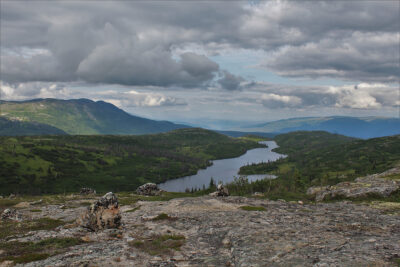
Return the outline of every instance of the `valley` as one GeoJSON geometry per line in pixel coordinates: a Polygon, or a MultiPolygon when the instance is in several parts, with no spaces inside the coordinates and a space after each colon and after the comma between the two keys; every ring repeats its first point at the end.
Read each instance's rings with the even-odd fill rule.
{"type": "Polygon", "coordinates": [[[0,194],[34,194],[76,192],[82,187],[92,187],[100,192],[128,190],[134,190],[140,185],[147,182],[161,183],[169,179],[195,174],[199,169],[205,168],[211,164],[210,160],[236,157],[242,155],[249,149],[266,146],[249,139],[243,139],[233,138],[210,131],[196,128],[189,128],[155,135],[129,136],[94,135],[90,136],[70,136],[66,135],[56,136],[6,137],[0,137],[0,194]]]}
{"type": "Polygon", "coordinates": [[[395,135],[364,139],[321,131],[259,132],[215,131],[135,117],[105,102],[85,100],[66,101],[46,99],[17,103],[3,101],[0,127],[0,266],[222,266],[350,266],[395,266],[399,264],[400,190],[400,135],[395,135]],[[146,182],[162,189],[155,192],[135,190],[146,182]]]}

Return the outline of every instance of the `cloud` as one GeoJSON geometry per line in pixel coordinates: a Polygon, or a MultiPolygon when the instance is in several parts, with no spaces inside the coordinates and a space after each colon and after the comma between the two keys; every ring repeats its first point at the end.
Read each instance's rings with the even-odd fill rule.
{"type": "MultiPolygon", "coordinates": [[[[337,96],[337,101],[335,105],[337,107],[342,107],[360,109],[375,109],[381,107],[382,104],[378,102],[371,91],[380,88],[385,87],[384,85],[376,84],[364,84],[366,83],[353,86],[330,87],[328,91],[330,93],[337,96]]],[[[391,103],[392,106],[395,103],[391,103]]],[[[389,104],[388,102],[384,104],[389,104]]]]}
{"type": "Polygon", "coordinates": [[[123,91],[124,92],[119,91],[107,90],[109,91],[104,91],[99,94],[103,98],[99,98],[93,95],[92,98],[112,103],[117,106],[126,108],[139,107],[154,107],[177,106],[184,106],[188,104],[182,99],[175,97],[165,95],[160,93],[144,92],[140,92],[135,90],[123,91]]]}
{"type": "Polygon", "coordinates": [[[0,80],[0,93],[2,100],[23,100],[37,98],[62,98],[69,97],[68,89],[62,84],[42,82],[35,82],[12,84],[6,83],[0,80]]]}
{"type": "Polygon", "coordinates": [[[223,89],[232,90],[236,90],[240,89],[240,85],[246,80],[240,76],[236,75],[233,74],[227,71],[222,71],[222,73],[223,77],[218,80],[218,82],[223,89]]]}
{"type": "MultiPolygon", "coordinates": [[[[268,54],[261,65],[281,75],[292,77],[329,77],[354,81],[391,83],[399,79],[398,68],[399,55],[398,46],[400,22],[398,14],[399,1],[263,1],[254,3],[232,1],[226,9],[226,3],[209,1],[201,2],[137,2],[121,1],[117,3],[82,1],[67,2],[57,1],[52,3],[23,1],[2,1],[1,18],[2,61],[1,65],[2,79],[7,82],[23,82],[40,81],[53,82],[82,80],[87,82],[132,85],[179,86],[186,88],[206,86],[215,79],[219,66],[207,57],[195,51],[190,51],[175,58],[174,51],[195,45],[212,54],[223,54],[225,49],[242,49],[263,50],[268,54]],[[24,48],[25,52],[15,52],[24,48]]],[[[235,90],[240,82],[227,74],[220,82],[223,88],[235,90]]]]}
{"type": "Polygon", "coordinates": [[[311,108],[320,109],[325,107],[340,108],[363,109],[376,110],[385,107],[395,107],[398,100],[398,87],[384,84],[374,83],[360,83],[355,85],[329,86],[304,86],[282,85],[263,83],[253,83],[248,91],[258,92],[261,97],[257,94],[250,95],[249,101],[262,103],[265,107],[270,108],[288,107],[297,109],[306,108],[311,108]]]}
{"type": "Polygon", "coordinates": [[[102,43],[97,45],[79,64],[77,68],[76,73],[79,78],[88,82],[97,83],[104,83],[128,85],[141,85],[164,86],[199,87],[211,82],[219,68],[218,64],[212,61],[205,56],[189,52],[181,54],[178,60],[174,59],[171,51],[159,44],[153,41],[149,42],[146,38],[138,36],[127,38],[113,26],[107,22],[104,30],[105,32],[102,43]]]}
{"type": "Polygon", "coordinates": [[[169,96],[161,93],[157,93],[146,91],[139,91],[121,86],[118,91],[116,90],[109,90],[101,87],[94,91],[88,91],[82,90],[82,84],[81,84],[75,88],[66,86],[63,84],[44,82],[35,82],[11,84],[0,81],[0,93],[2,97],[2,100],[25,100],[39,98],[59,98],[63,99],[82,98],[88,98],[94,100],[102,100],[113,104],[121,108],[144,107],[156,107],[179,106],[186,106],[187,102],[183,99],[179,97],[169,96]]]}
{"type": "Polygon", "coordinates": [[[301,98],[294,96],[280,95],[271,93],[269,94],[262,94],[261,97],[261,101],[264,106],[268,108],[275,108],[294,107],[298,107],[300,106],[302,102],[301,98]]]}
{"type": "Polygon", "coordinates": [[[282,48],[277,52],[273,54],[265,66],[276,71],[279,75],[293,77],[309,77],[313,78],[326,77],[339,78],[345,80],[352,80],[390,83],[397,82],[399,78],[399,39],[400,37],[398,33],[381,33],[378,36],[374,33],[353,32],[351,35],[343,39],[329,38],[321,40],[317,43],[310,43],[300,46],[286,46],[282,48]]]}
{"type": "MultiPolygon", "coordinates": [[[[203,86],[212,81],[219,69],[219,65],[204,56],[189,52],[181,54],[179,60],[173,59],[171,51],[155,42],[150,43],[145,40],[141,40],[138,36],[124,37],[122,32],[108,22],[100,32],[92,32],[87,34],[84,39],[89,39],[82,46],[61,44],[53,45],[54,49],[30,56],[22,53],[6,53],[2,55],[1,69],[4,80],[8,82],[53,81],[72,81],[81,80],[93,83],[103,83],[129,85],[177,86],[188,87],[203,86]]],[[[79,40],[81,33],[77,33],[77,36],[70,36],[79,40]]]]}

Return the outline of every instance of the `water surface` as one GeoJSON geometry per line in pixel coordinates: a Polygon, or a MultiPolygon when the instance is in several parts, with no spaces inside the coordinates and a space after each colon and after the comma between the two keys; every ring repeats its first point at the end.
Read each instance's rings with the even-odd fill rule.
{"type": "MultiPolygon", "coordinates": [[[[241,167],[248,164],[273,161],[286,156],[270,151],[279,146],[273,141],[263,141],[259,142],[268,145],[268,148],[258,148],[246,151],[246,153],[239,157],[219,160],[214,160],[212,165],[205,169],[199,170],[197,174],[183,177],[171,180],[168,181],[159,185],[160,188],[166,191],[173,192],[183,192],[187,189],[196,188],[201,189],[203,185],[207,188],[210,182],[211,177],[217,182],[228,183],[233,181],[235,177],[239,177],[238,172],[241,167]]],[[[247,175],[249,181],[253,181],[266,178],[272,179],[276,177],[272,175],[247,175]]]]}

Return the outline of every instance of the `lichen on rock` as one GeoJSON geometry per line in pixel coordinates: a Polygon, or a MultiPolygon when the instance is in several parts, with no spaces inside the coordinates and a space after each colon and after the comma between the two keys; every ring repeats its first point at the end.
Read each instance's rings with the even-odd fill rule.
{"type": "Polygon", "coordinates": [[[6,209],[2,212],[0,217],[2,221],[7,221],[5,220],[14,221],[22,221],[22,217],[20,213],[17,210],[9,208],[7,209],[6,209]]]}
{"type": "Polygon", "coordinates": [[[162,191],[158,187],[155,183],[147,183],[142,185],[137,188],[136,193],[140,195],[144,195],[151,196],[160,195],[162,191]]]}
{"type": "Polygon", "coordinates": [[[121,216],[120,214],[118,200],[115,194],[110,191],[90,206],[86,211],[77,221],[79,225],[92,231],[97,231],[105,229],[113,228],[117,228],[121,226],[121,216]]]}
{"type": "Polygon", "coordinates": [[[228,189],[221,184],[218,184],[217,189],[218,190],[212,193],[210,193],[210,196],[218,197],[219,196],[229,196],[229,193],[228,189]]]}

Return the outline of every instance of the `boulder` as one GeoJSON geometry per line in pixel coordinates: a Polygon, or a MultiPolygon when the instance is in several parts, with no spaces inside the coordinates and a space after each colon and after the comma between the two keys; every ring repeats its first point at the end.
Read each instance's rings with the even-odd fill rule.
{"type": "Polygon", "coordinates": [[[149,196],[160,195],[162,191],[163,190],[160,190],[156,184],[152,183],[147,183],[143,185],[142,185],[137,188],[136,193],[140,195],[145,195],[149,196]]]}
{"type": "Polygon", "coordinates": [[[1,213],[1,217],[0,217],[2,221],[10,220],[11,221],[22,221],[22,217],[17,210],[9,208],[7,209],[6,209],[1,213]]]}
{"type": "Polygon", "coordinates": [[[92,189],[93,188],[84,187],[82,189],[81,187],[80,194],[83,195],[94,195],[96,194],[96,190],[92,189]]]}
{"type": "Polygon", "coordinates": [[[384,198],[389,196],[394,193],[400,191],[400,181],[393,180],[385,178],[385,177],[394,173],[400,173],[400,169],[396,168],[380,174],[375,174],[357,178],[354,182],[343,182],[332,186],[312,187],[307,190],[307,194],[315,198],[316,201],[320,201],[332,199],[342,199],[340,198],[349,199],[366,198],[371,196],[384,198]]]}
{"type": "Polygon", "coordinates": [[[97,231],[105,229],[114,228],[119,228],[121,225],[121,218],[117,196],[110,191],[90,206],[86,211],[77,221],[79,225],[92,231],[97,231]]]}
{"type": "Polygon", "coordinates": [[[221,184],[218,184],[217,189],[218,190],[212,193],[210,193],[210,196],[215,196],[213,197],[220,196],[229,196],[229,192],[228,189],[221,184]]]}

